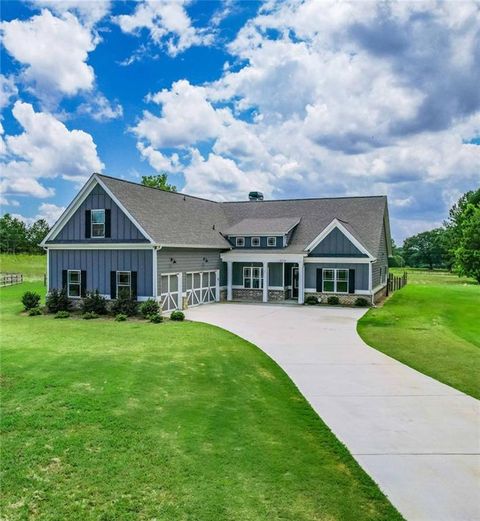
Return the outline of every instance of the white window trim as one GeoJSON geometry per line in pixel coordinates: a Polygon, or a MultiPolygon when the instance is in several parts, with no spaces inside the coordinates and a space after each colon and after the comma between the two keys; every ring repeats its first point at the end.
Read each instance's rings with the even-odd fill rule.
{"type": "Polygon", "coordinates": [[[245,245],[245,237],[236,237],[236,247],[244,247],[245,245]]]}
{"type": "Polygon", "coordinates": [[[68,298],[75,299],[79,299],[82,297],[81,294],[82,281],[81,278],[81,270],[67,270],[67,294],[68,298]],[[74,296],[70,295],[70,286],[71,284],[80,286],[79,287],[79,292],[78,296],[74,296]],[[74,272],[79,274],[79,282],[77,283],[70,283],[70,273],[74,272]]]}
{"type": "Polygon", "coordinates": [[[345,268],[322,268],[322,293],[348,294],[349,294],[349,269],[345,268]],[[347,271],[347,276],[346,280],[342,280],[339,282],[346,282],[347,286],[347,291],[337,291],[337,284],[338,280],[337,273],[340,271],[347,271]],[[334,286],[333,291],[325,291],[325,271],[333,271],[334,276],[332,280],[328,280],[328,282],[333,282],[334,286]]]}
{"type": "Polygon", "coordinates": [[[275,236],[270,236],[268,237],[267,238],[267,247],[276,247],[277,245],[277,237],[275,236]],[[269,242],[272,238],[274,242],[273,244],[269,244],[269,242]]]}
{"type": "Polygon", "coordinates": [[[244,289],[259,289],[257,290],[263,289],[263,267],[259,266],[247,266],[243,267],[243,284],[242,288],[244,289]],[[259,286],[258,288],[254,288],[253,285],[253,280],[258,278],[257,277],[253,278],[253,274],[252,270],[254,269],[258,269],[259,271],[259,286]],[[246,287],[245,284],[245,279],[250,279],[251,283],[250,287],[246,287]],[[246,275],[246,274],[249,270],[250,271],[250,275],[246,275]]]}
{"type": "Polygon", "coordinates": [[[116,272],[116,294],[117,298],[119,297],[119,293],[120,289],[118,288],[126,288],[128,287],[130,292],[130,297],[132,294],[131,284],[132,285],[131,271],[125,270],[119,270],[117,271],[116,272]],[[119,277],[120,273],[128,273],[129,275],[129,285],[121,284],[119,284],[119,277]]]}
{"type": "Polygon", "coordinates": [[[91,209],[90,227],[90,237],[94,239],[105,239],[106,218],[105,209],[91,209]],[[93,212],[103,212],[103,230],[103,235],[94,235],[93,232],[93,226],[95,225],[102,224],[102,223],[94,223],[93,220],[93,212]]]}
{"type": "Polygon", "coordinates": [[[257,248],[261,247],[261,238],[258,236],[252,236],[251,239],[251,247],[253,248],[257,248]],[[258,240],[258,244],[254,244],[253,241],[255,240],[253,239],[258,240]]]}

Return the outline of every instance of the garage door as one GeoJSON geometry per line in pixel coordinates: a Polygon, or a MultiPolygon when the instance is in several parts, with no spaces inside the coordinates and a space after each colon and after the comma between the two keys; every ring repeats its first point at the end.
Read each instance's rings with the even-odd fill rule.
{"type": "Polygon", "coordinates": [[[162,274],[160,278],[161,288],[161,303],[163,311],[171,311],[179,308],[179,304],[181,304],[181,299],[179,293],[179,277],[176,273],[174,274],[162,274]]]}
{"type": "Polygon", "coordinates": [[[204,271],[202,272],[191,272],[186,274],[186,292],[187,302],[189,307],[195,306],[206,303],[215,302],[216,300],[217,271],[204,271]]]}

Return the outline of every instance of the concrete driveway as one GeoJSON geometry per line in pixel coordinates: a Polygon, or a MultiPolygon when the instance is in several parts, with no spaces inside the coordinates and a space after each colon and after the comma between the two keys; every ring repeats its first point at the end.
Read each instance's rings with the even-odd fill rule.
{"type": "Polygon", "coordinates": [[[361,309],[244,304],[228,304],[203,305],[186,311],[187,318],[220,326],[256,344],[283,368],[319,415],[346,446],[364,469],[376,482],[406,519],[412,521],[480,521],[480,459],[479,444],[480,410],[478,401],[434,380],[367,346],[356,333],[356,323],[365,311],[361,309]]]}

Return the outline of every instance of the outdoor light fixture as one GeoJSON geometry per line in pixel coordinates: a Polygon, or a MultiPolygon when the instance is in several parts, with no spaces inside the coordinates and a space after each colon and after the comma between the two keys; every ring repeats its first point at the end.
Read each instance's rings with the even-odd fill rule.
{"type": "Polygon", "coordinates": [[[170,262],[174,264],[176,263],[176,260],[174,258],[170,258],[170,262]]]}
{"type": "Polygon", "coordinates": [[[208,263],[208,258],[204,257],[203,256],[203,261],[204,263],[208,263]]]}

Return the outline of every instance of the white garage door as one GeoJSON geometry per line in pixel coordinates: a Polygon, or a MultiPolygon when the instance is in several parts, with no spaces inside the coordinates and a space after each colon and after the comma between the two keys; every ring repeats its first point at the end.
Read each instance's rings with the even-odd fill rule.
{"type": "Polygon", "coordinates": [[[163,311],[171,311],[179,308],[179,306],[181,303],[181,298],[179,292],[179,277],[177,273],[172,274],[162,274],[160,279],[161,287],[161,303],[163,311]]]}
{"type": "Polygon", "coordinates": [[[204,271],[202,272],[191,272],[186,274],[186,290],[187,302],[189,307],[196,306],[202,304],[216,301],[217,283],[217,271],[204,271]]]}

